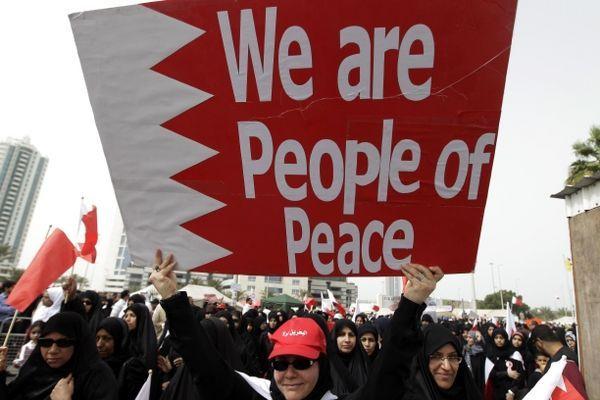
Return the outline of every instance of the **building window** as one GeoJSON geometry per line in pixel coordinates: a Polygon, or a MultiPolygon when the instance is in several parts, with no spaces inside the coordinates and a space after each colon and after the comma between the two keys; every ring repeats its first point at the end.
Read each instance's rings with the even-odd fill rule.
{"type": "Polygon", "coordinates": [[[255,282],[256,280],[256,276],[248,276],[248,281],[251,282],[255,282]]]}
{"type": "Polygon", "coordinates": [[[268,283],[278,283],[278,284],[282,283],[282,277],[278,276],[265,276],[265,282],[268,283]]]}
{"type": "Polygon", "coordinates": [[[247,291],[249,292],[253,292],[255,290],[255,286],[249,285],[247,287],[247,291]]]}
{"type": "Polygon", "coordinates": [[[300,294],[300,289],[292,289],[292,295],[295,296],[299,296],[300,294]]]}
{"type": "Polygon", "coordinates": [[[300,284],[300,280],[296,279],[293,279],[292,281],[292,285],[295,286],[299,286],[300,284]]]}

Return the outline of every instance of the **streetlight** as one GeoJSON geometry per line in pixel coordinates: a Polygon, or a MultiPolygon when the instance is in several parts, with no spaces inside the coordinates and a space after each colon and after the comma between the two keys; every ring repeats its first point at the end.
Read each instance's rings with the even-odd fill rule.
{"type": "Polygon", "coordinates": [[[494,283],[495,285],[494,278],[494,264],[498,269],[497,274],[498,276],[498,280],[500,296],[501,304],[501,308],[504,308],[504,304],[503,297],[502,289],[501,276],[499,268],[503,264],[495,264],[491,261],[490,264],[492,275],[492,283],[494,292],[495,292],[495,288],[494,283]]]}

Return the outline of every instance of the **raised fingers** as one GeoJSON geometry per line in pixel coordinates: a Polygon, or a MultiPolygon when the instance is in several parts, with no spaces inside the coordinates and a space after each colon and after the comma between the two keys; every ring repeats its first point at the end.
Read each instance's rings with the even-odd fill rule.
{"type": "Polygon", "coordinates": [[[162,264],[162,251],[159,249],[157,249],[155,253],[154,264],[156,266],[158,266],[162,264]]]}

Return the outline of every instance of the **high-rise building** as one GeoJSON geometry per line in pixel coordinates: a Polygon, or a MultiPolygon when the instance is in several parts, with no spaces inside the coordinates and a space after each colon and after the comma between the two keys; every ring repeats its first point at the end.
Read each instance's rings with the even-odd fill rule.
{"type": "MultiPolygon", "coordinates": [[[[105,291],[112,292],[118,292],[124,289],[128,289],[133,292],[148,286],[148,278],[152,271],[152,265],[137,265],[133,263],[128,246],[126,231],[120,213],[116,211],[113,221],[114,221],[107,249],[99,260],[103,267],[105,273],[103,286],[101,285],[105,291]]],[[[227,274],[175,271],[179,286],[184,286],[189,283],[203,285],[209,284],[212,280],[220,282],[233,279],[233,275],[227,274]]]]}
{"type": "Polygon", "coordinates": [[[11,254],[2,264],[16,265],[19,261],[32,216],[48,162],[47,158],[42,156],[30,142],[29,138],[25,137],[24,139],[18,139],[10,138],[0,143],[0,243],[10,246],[11,254]]]}
{"type": "Polygon", "coordinates": [[[384,282],[385,280],[385,295],[390,296],[400,296],[402,292],[403,289],[402,284],[402,277],[398,276],[395,276],[391,277],[385,277],[384,282]]]}

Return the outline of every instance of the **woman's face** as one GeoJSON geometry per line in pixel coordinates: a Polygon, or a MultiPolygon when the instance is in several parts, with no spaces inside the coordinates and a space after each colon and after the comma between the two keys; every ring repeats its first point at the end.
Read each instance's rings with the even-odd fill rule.
{"type": "Polygon", "coordinates": [[[351,329],[347,327],[343,327],[341,331],[338,333],[337,340],[337,346],[340,352],[346,354],[351,353],[354,349],[356,345],[356,337],[354,333],[351,329]]]}
{"type": "MultiPolygon", "coordinates": [[[[40,350],[42,357],[49,367],[54,368],[59,368],[66,364],[70,360],[74,353],[74,344],[66,347],[57,346],[59,345],[55,342],[48,347],[44,347],[40,345],[40,350]]],[[[53,332],[46,335],[43,339],[50,339],[56,341],[63,339],[71,339],[66,336],[56,332],[53,332]]]]}
{"type": "Polygon", "coordinates": [[[42,304],[47,307],[51,307],[53,304],[53,300],[51,299],[49,294],[48,291],[44,291],[42,298],[42,304]]]}
{"type": "MultiPolygon", "coordinates": [[[[319,375],[319,365],[317,361],[307,369],[303,370],[297,370],[290,364],[285,371],[274,370],[274,378],[277,385],[286,400],[301,400],[306,398],[313,390],[317,383],[319,375]]],[[[295,359],[294,355],[287,357],[283,357],[283,359],[289,362],[293,362],[295,359]]]]}
{"type": "Polygon", "coordinates": [[[96,346],[99,354],[102,359],[106,359],[112,355],[114,351],[114,338],[104,329],[99,329],[96,335],[96,346]]]}
{"type": "Polygon", "coordinates": [[[467,335],[466,341],[468,346],[471,347],[475,345],[475,340],[470,334],[468,337],[467,335]]]}
{"type": "Polygon", "coordinates": [[[495,330],[494,326],[489,326],[487,332],[488,336],[490,336],[490,338],[493,334],[494,328],[495,330]]]}
{"type": "Polygon", "coordinates": [[[83,298],[82,302],[84,306],[86,314],[88,314],[91,312],[92,308],[92,301],[88,298],[83,298]]]}
{"type": "Polygon", "coordinates": [[[355,323],[357,327],[359,327],[363,325],[365,321],[364,320],[362,316],[358,316],[356,319],[355,323]]]}
{"type": "Polygon", "coordinates": [[[277,318],[273,318],[269,320],[269,328],[271,329],[275,329],[277,325],[278,321],[278,319],[277,318]]]}
{"type": "Polygon", "coordinates": [[[429,363],[429,370],[437,386],[442,389],[446,390],[451,388],[456,378],[458,371],[461,359],[456,350],[451,344],[446,344],[440,348],[430,356],[429,363]]]}
{"type": "Polygon", "coordinates": [[[566,342],[568,346],[571,350],[574,350],[576,346],[576,342],[571,337],[567,337],[566,340],[566,342]]]}
{"type": "Polygon", "coordinates": [[[523,341],[522,337],[518,335],[514,335],[511,340],[513,347],[517,348],[521,348],[523,341]]]}
{"type": "Polygon", "coordinates": [[[505,346],[506,340],[502,335],[498,334],[494,337],[494,339],[495,345],[499,348],[501,348],[505,346]]]}
{"type": "Polygon", "coordinates": [[[373,354],[377,345],[377,342],[373,333],[369,332],[367,332],[362,335],[360,339],[363,347],[367,354],[370,356],[373,354]]]}
{"type": "Polygon", "coordinates": [[[124,319],[128,327],[129,331],[136,329],[137,325],[137,317],[136,315],[133,311],[129,310],[124,314],[124,319]]]}

